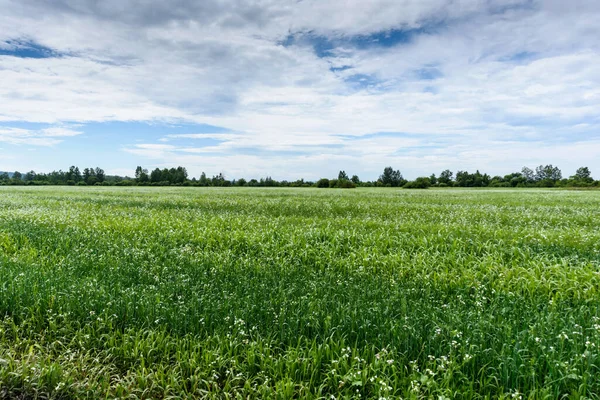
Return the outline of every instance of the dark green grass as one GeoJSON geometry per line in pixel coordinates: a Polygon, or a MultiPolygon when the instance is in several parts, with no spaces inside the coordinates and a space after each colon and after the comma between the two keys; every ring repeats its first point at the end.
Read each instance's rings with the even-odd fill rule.
{"type": "Polygon", "coordinates": [[[389,189],[348,191],[231,189],[0,188],[0,397],[50,398],[162,398],[166,397],[267,398],[549,398],[600,398],[600,193],[544,190],[446,190],[415,192],[389,189]]]}

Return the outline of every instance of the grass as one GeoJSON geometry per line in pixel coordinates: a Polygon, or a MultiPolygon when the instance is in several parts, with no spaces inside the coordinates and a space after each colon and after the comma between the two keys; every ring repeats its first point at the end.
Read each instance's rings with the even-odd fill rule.
{"type": "Polygon", "coordinates": [[[390,189],[328,190],[299,189],[95,188],[0,188],[0,398],[393,398],[475,399],[494,398],[600,398],[600,193],[587,191],[526,190],[433,190],[416,192],[390,189]]]}

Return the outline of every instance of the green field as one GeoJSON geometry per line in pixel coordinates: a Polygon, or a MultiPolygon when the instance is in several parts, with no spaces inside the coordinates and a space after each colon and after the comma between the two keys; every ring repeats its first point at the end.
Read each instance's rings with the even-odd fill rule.
{"type": "Polygon", "coordinates": [[[600,398],[600,192],[541,190],[439,190],[417,191],[386,189],[329,190],[308,189],[86,188],[4,188],[0,188],[0,398],[182,398],[462,398],[600,398]]]}

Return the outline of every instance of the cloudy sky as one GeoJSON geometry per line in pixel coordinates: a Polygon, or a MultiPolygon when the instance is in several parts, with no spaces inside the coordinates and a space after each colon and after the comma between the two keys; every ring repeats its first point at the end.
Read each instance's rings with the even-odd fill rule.
{"type": "Polygon", "coordinates": [[[578,166],[588,165],[597,179],[600,175],[600,2],[596,0],[250,0],[160,0],[0,0],[0,171],[66,169],[71,165],[103,167],[108,173],[132,174],[137,165],[151,168],[185,165],[191,175],[224,173],[228,178],[273,176],[278,179],[334,177],[341,168],[364,179],[375,179],[387,164],[399,169],[409,178],[449,169],[505,174],[529,166],[552,163],[571,176],[578,166]]]}

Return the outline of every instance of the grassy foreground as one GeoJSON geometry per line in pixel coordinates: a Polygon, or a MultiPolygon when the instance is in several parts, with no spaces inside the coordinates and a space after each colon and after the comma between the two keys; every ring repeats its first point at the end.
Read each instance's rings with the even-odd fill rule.
{"type": "Polygon", "coordinates": [[[530,190],[374,190],[125,188],[0,188],[0,398],[199,398],[432,398],[436,399],[523,398],[600,398],[600,192],[530,190]]]}

